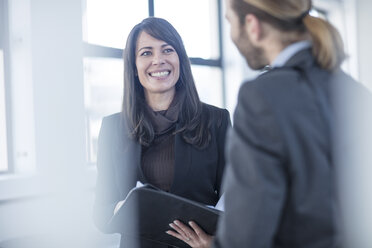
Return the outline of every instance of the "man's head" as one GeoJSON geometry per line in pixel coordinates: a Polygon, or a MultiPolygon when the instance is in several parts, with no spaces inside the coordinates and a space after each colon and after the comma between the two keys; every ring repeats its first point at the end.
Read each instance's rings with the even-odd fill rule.
{"type": "Polygon", "coordinates": [[[260,38],[262,29],[258,25],[258,19],[251,15],[247,17],[247,23],[249,24],[245,25],[245,18],[241,19],[241,18],[232,7],[234,0],[226,0],[226,18],[230,23],[231,27],[230,31],[230,35],[232,40],[251,68],[256,70],[264,68],[269,63],[266,57],[262,48],[258,46],[253,44],[253,42],[256,43],[257,39],[260,38]]]}
{"type": "Polygon", "coordinates": [[[231,25],[231,38],[252,69],[260,69],[272,62],[282,49],[291,44],[297,41],[308,39],[313,42],[313,52],[317,60],[321,67],[331,70],[338,67],[343,60],[344,56],[342,41],[337,31],[331,24],[324,20],[310,16],[309,12],[311,8],[311,0],[225,0],[226,4],[226,17],[231,25]]]}

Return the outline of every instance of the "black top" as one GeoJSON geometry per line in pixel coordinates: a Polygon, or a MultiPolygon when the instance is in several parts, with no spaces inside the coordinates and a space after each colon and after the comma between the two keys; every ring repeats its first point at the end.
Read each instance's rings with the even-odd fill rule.
{"type": "Polygon", "coordinates": [[[153,142],[148,146],[142,146],[141,161],[141,165],[143,172],[144,176],[149,183],[165,191],[169,192],[171,186],[173,182],[174,170],[175,157],[174,146],[175,135],[173,134],[175,130],[175,124],[173,128],[169,129],[168,131],[164,133],[159,135],[155,135],[153,142]]]}
{"type": "Polygon", "coordinates": [[[175,141],[174,133],[176,129],[176,121],[177,123],[182,100],[178,93],[174,98],[167,110],[153,111],[148,105],[145,112],[151,121],[154,131],[154,138],[148,146],[143,145],[141,155],[141,166],[144,176],[149,183],[165,191],[169,192],[171,186],[173,182],[175,157],[174,148],[174,139],[175,141]]]}

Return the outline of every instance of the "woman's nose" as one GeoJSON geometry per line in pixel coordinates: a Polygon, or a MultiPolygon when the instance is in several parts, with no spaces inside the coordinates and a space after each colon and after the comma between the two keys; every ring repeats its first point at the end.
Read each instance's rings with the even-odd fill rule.
{"type": "Polygon", "coordinates": [[[153,63],[154,65],[159,64],[164,64],[165,62],[165,60],[163,54],[159,53],[155,53],[153,57],[153,63]]]}

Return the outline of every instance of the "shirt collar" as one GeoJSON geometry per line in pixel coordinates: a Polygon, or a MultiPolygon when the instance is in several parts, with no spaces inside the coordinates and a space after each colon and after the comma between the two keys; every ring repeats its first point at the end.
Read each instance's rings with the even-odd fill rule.
{"type": "Polygon", "coordinates": [[[288,46],[280,52],[278,56],[275,58],[270,67],[272,68],[284,66],[287,61],[294,55],[300,51],[311,47],[312,45],[312,43],[311,42],[307,40],[303,40],[303,41],[296,42],[288,46]]]}

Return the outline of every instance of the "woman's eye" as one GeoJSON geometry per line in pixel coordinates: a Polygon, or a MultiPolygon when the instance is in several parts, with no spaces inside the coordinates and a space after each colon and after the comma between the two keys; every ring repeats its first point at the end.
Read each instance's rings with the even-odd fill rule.
{"type": "Polygon", "coordinates": [[[170,48],[168,48],[163,51],[166,53],[170,53],[174,51],[174,49],[170,48]]]}
{"type": "Polygon", "coordinates": [[[151,52],[150,51],[146,51],[142,53],[141,56],[147,56],[151,55],[151,52]]]}

